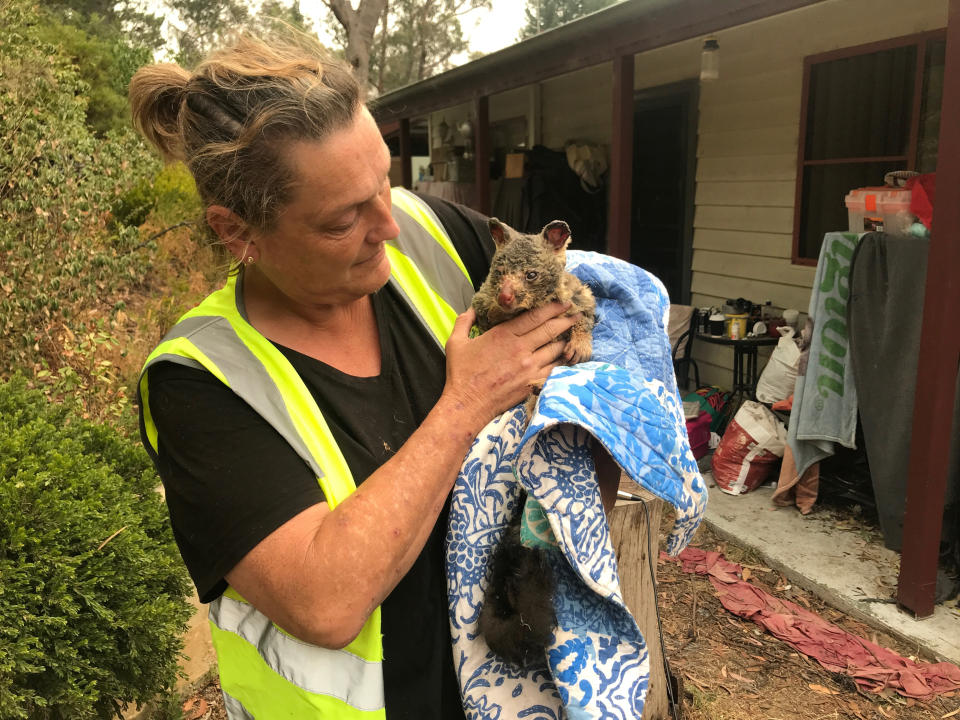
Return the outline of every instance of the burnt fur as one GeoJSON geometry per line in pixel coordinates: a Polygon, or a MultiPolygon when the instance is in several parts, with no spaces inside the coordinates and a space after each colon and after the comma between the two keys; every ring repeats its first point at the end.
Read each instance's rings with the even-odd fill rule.
{"type": "Polygon", "coordinates": [[[555,581],[546,550],[526,547],[520,543],[520,512],[508,527],[490,562],[490,580],[477,626],[491,650],[506,661],[519,667],[544,661],[544,649],[551,640],[556,623],[553,601],[555,581]]]}

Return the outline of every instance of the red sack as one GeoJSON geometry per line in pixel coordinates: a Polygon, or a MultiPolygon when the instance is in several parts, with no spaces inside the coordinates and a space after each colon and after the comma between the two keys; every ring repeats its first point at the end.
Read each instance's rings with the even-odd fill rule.
{"type": "Polygon", "coordinates": [[[935,173],[914,176],[908,180],[905,187],[911,191],[910,212],[917,216],[922,224],[932,231],[932,220],[935,191],[935,173]]]}
{"type": "Polygon", "coordinates": [[[712,459],[713,477],[721,491],[736,495],[751,491],[763,483],[783,456],[786,444],[786,432],[784,426],[769,409],[757,402],[747,401],[741,406],[728,426],[712,459]]]}

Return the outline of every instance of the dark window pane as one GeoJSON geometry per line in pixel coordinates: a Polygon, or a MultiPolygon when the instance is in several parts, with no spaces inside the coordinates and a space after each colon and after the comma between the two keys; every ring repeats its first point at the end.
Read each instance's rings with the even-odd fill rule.
{"type": "Polygon", "coordinates": [[[906,46],[888,50],[818,63],[811,68],[805,144],[807,160],[839,158],[854,158],[903,155],[907,152],[913,96],[913,86],[917,46],[906,46]]]}
{"type": "Polygon", "coordinates": [[[872,186],[882,186],[885,173],[905,167],[891,167],[890,163],[849,163],[847,164],[811,166],[804,169],[804,195],[801,210],[801,221],[799,241],[799,257],[818,259],[824,233],[832,231],[845,231],[849,229],[848,216],[844,198],[853,189],[872,186]]]}
{"type": "Polygon", "coordinates": [[[946,40],[939,40],[928,43],[924,76],[924,84],[920,119],[917,170],[922,173],[933,173],[936,169],[940,123],[940,113],[943,89],[946,40]]]}

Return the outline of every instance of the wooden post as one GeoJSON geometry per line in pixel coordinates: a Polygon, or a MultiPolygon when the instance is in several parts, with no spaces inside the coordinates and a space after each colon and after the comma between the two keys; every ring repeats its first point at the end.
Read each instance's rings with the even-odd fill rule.
{"type": "Polygon", "coordinates": [[[406,117],[400,120],[399,131],[399,143],[401,170],[401,178],[402,186],[407,189],[412,189],[412,174],[410,124],[410,119],[406,117]]]}
{"type": "Polygon", "coordinates": [[[474,160],[475,166],[476,210],[484,215],[489,215],[491,210],[490,175],[489,167],[490,155],[489,108],[489,98],[485,96],[476,97],[474,108],[476,122],[474,130],[475,154],[474,160]]]}
{"type": "MultiPolygon", "coordinates": [[[[951,327],[960,298],[960,285],[956,273],[960,257],[960,207],[956,200],[956,189],[960,180],[960,131],[955,120],[942,123],[940,130],[937,176],[939,202],[935,205],[929,251],[917,373],[905,509],[903,539],[897,597],[899,603],[920,618],[932,615],[935,608],[936,575],[951,444],[960,428],[952,427],[960,344],[955,332],[945,330],[951,327]]],[[[951,0],[949,6],[946,57],[941,114],[943,118],[956,118],[960,110],[960,0],[951,0]]]]}
{"type": "Polygon", "coordinates": [[[614,507],[608,514],[608,521],[619,570],[621,588],[624,600],[637,623],[646,643],[650,668],[650,681],[642,716],[643,720],[668,720],[671,716],[660,639],[660,632],[655,601],[655,576],[650,573],[650,562],[656,572],[659,551],[659,531],[663,502],[622,476],[621,487],[631,493],[642,497],[646,503],[646,513],[642,502],[626,501],[614,507]],[[648,531],[653,557],[648,560],[648,531]]]}
{"type": "Polygon", "coordinates": [[[617,258],[629,261],[631,248],[633,145],[634,79],[634,56],[629,54],[616,57],[613,62],[612,138],[610,156],[608,224],[607,237],[607,253],[617,258]]]}

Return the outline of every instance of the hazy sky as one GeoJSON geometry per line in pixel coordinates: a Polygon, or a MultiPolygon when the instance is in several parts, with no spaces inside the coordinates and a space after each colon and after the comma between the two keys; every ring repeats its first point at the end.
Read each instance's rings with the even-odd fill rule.
{"type": "MultiPolygon", "coordinates": [[[[524,23],[525,0],[492,0],[492,10],[478,9],[461,16],[461,23],[470,51],[486,53],[494,52],[517,42],[519,32],[524,23]]],[[[330,16],[330,12],[321,0],[300,0],[300,8],[304,15],[314,21],[314,28],[323,41],[328,42],[332,38],[324,37],[327,23],[323,21],[330,16]]],[[[167,21],[172,23],[173,19],[158,0],[140,0],[141,6],[147,11],[167,15],[167,21]]],[[[468,61],[468,55],[453,56],[454,65],[459,65],[468,61]]],[[[262,0],[248,0],[249,4],[255,8],[261,4],[262,0]]],[[[158,52],[156,60],[160,61],[167,57],[162,52],[158,52]]],[[[170,37],[170,29],[166,25],[163,29],[165,37],[170,37]]]]}
{"type": "MultiPolygon", "coordinates": [[[[492,0],[492,10],[477,9],[461,17],[461,23],[471,51],[487,53],[495,51],[515,43],[520,29],[524,23],[524,10],[526,3],[522,0],[492,0]]],[[[321,0],[301,0],[300,4],[301,10],[305,16],[315,19],[326,17],[329,12],[321,0]]]]}

